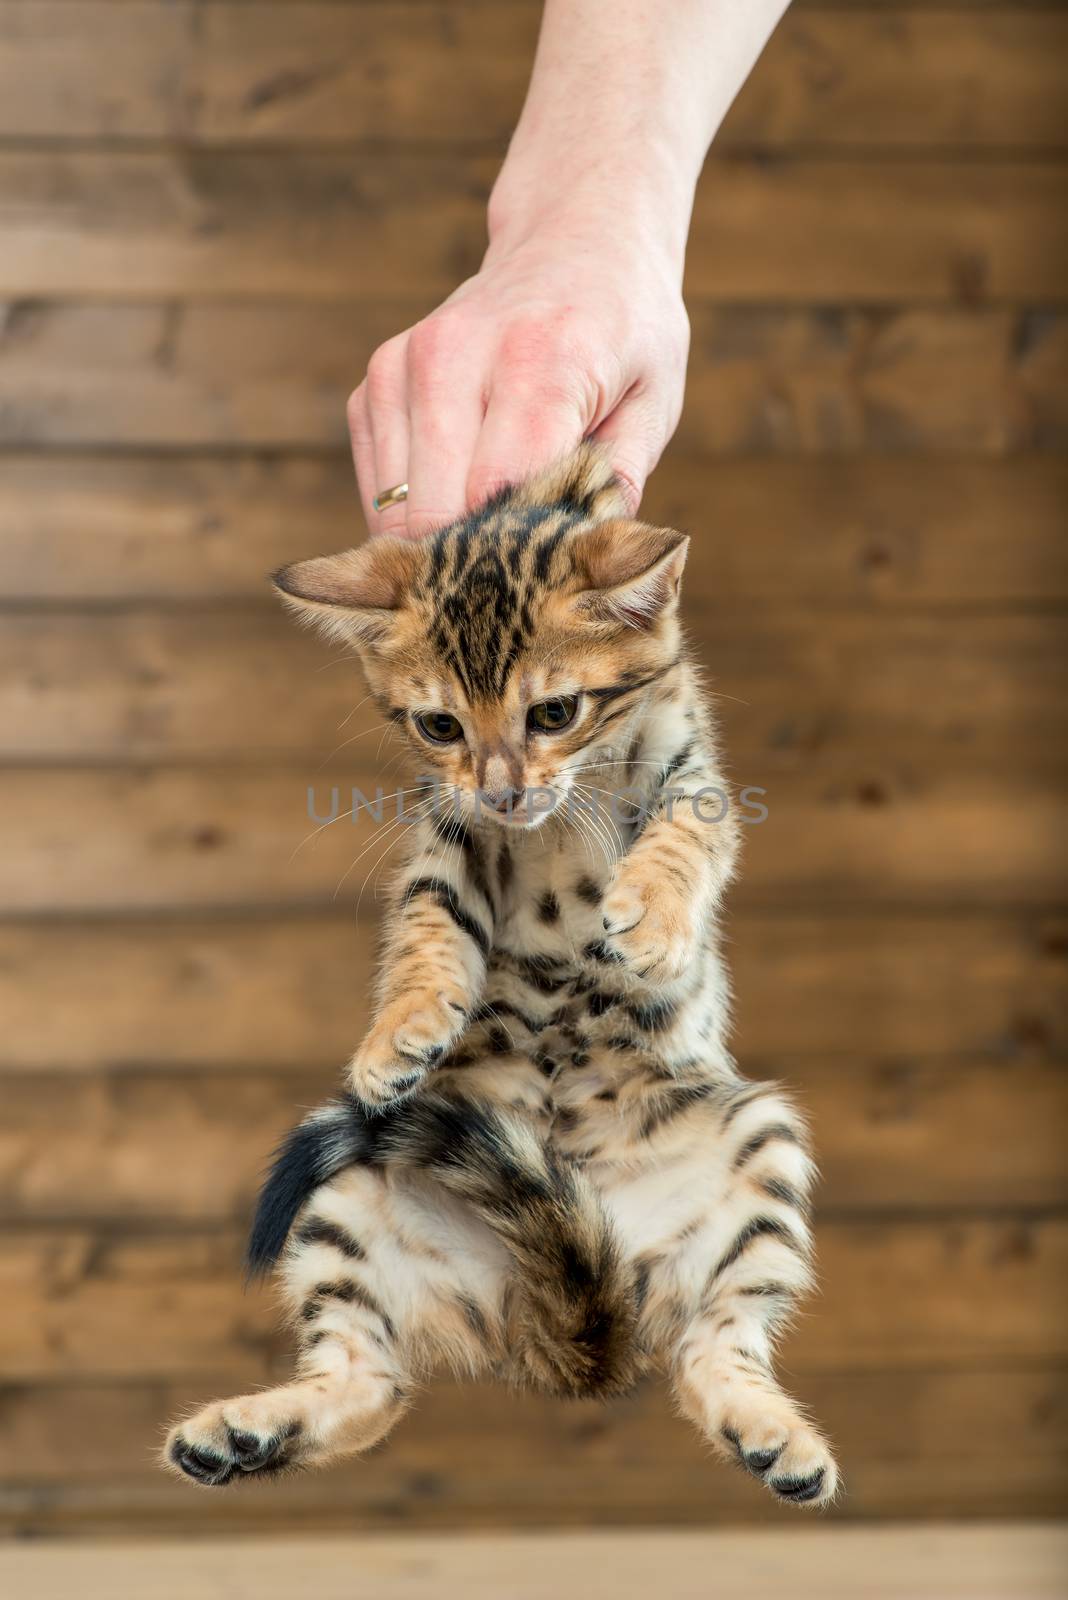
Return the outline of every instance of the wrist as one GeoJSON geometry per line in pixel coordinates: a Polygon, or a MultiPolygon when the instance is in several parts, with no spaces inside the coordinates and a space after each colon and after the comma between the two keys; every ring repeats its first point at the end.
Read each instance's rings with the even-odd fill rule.
{"type": "Polygon", "coordinates": [[[607,156],[594,163],[585,154],[578,168],[567,155],[558,160],[552,152],[511,152],[490,195],[487,216],[489,244],[487,260],[503,256],[534,238],[555,238],[573,248],[638,250],[649,265],[658,260],[669,278],[681,285],[695,182],[647,149],[640,154],[625,149],[622,160],[607,156]]]}

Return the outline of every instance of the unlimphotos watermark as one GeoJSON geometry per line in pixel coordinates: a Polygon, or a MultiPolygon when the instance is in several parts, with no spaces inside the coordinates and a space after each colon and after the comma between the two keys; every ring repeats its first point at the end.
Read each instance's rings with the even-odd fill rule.
{"type": "MultiPolygon", "coordinates": [[[[704,825],[720,825],[732,811],[732,797],[720,786],[704,786],[696,790],[666,787],[650,797],[635,789],[594,792],[570,790],[563,795],[548,787],[530,787],[509,798],[503,805],[477,789],[467,802],[455,788],[431,777],[404,790],[385,794],[379,786],[370,797],[354,785],[349,792],[350,806],[343,811],[341,786],[331,785],[328,807],[324,810],[314,784],[307,787],[307,815],[313,822],[324,826],[348,816],[354,823],[366,816],[375,824],[416,824],[428,815],[478,818],[484,808],[500,817],[522,808],[524,818],[533,821],[553,813],[565,819],[583,816],[594,820],[603,815],[618,827],[630,827],[654,815],[671,820],[685,812],[704,825]]],[[[742,786],[733,805],[739,822],[757,826],[768,819],[768,808],[762,801],[767,792],[763,787],[742,786]]]]}

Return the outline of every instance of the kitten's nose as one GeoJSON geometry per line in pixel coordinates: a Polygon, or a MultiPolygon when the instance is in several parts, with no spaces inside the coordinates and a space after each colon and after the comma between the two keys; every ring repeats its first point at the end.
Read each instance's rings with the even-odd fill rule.
{"type": "Polygon", "coordinates": [[[479,774],[479,788],[482,802],[498,813],[505,813],[522,801],[525,791],[521,784],[523,773],[521,765],[502,750],[495,750],[485,761],[479,774]]]}
{"type": "Polygon", "coordinates": [[[526,790],[507,787],[489,790],[483,789],[482,795],[485,802],[498,812],[505,813],[522,804],[526,790]]]}

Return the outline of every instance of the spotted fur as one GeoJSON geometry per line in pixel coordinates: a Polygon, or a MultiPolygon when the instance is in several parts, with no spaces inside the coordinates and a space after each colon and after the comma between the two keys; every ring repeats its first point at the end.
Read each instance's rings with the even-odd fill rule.
{"type": "Polygon", "coordinates": [[[350,1064],[347,1093],[303,1122],[283,1145],[261,1199],[248,1254],[253,1271],[278,1261],[302,1347],[297,1378],[280,1388],[212,1405],[171,1432],[168,1462],[208,1486],[364,1449],[386,1433],[406,1406],[414,1380],[441,1362],[570,1395],[619,1393],[650,1365],[669,1372],[679,1404],[716,1448],[790,1503],[823,1504],[838,1481],[830,1450],[772,1377],[773,1343],[812,1276],[808,1197],[814,1171],[801,1118],[777,1086],[744,1081],[727,1051],[728,985],[718,938],[718,904],[734,869],[738,834],[707,701],[680,635],[676,604],[686,540],[626,519],[619,490],[598,451],[587,446],[561,468],[510,490],[418,546],[390,539],[284,570],[276,581],[296,614],[356,643],[382,712],[409,738],[425,783],[394,892],[373,1022],[350,1064]],[[530,707],[575,699],[575,717],[555,731],[538,730],[530,707]],[[463,736],[437,745],[418,730],[424,714],[455,718],[463,736]]]}

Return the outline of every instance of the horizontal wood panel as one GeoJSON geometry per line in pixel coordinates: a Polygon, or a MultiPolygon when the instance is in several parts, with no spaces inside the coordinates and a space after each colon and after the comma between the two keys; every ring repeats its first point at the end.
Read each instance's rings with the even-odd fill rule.
{"type": "MultiPolygon", "coordinates": [[[[354,298],[404,294],[439,298],[477,268],[485,245],[485,204],[497,164],[480,157],[382,155],[356,162],[349,152],[224,152],[183,149],[179,152],[0,151],[1,295],[12,296],[354,298]]],[[[734,158],[711,162],[700,185],[691,233],[687,277],[689,295],[741,303],[964,301],[1062,299],[1068,248],[1063,168],[1054,163],[968,163],[734,158]]]]}
{"type": "MultiPolygon", "coordinates": [[[[77,1527],[187,1528],[195,1532],[395,1525],[408,1526],[669,1523],[752,1519],[782,1524],[782,1514],[752,1480],[719,1464],[672,1408],[661,1383],[649,1384],[625,1402],[568,1404],[491,1389],[433,1384],[374,1458],[225,1494],[199,1495],[145,1466],[166,1422],[226,1386],[228,1373],[201,1382],[8,1388],[0,1415],[0,1455],[19,1464],[19,1482],[0,1485],[0,1524],[25,1532],[77,1527]]],[[[1007,1367],[960,1373],[911,1371],[801,1375],[790,1383],[828,1427],[845,1466],[848,1487],[833,1516],[940,1515],[966,1498],[972,1513],[1057,1514],[1064,1490],[1065,1386],[1060,1372],[1007,1367]]]]}
{"type": "MultiPolygon", "coordinates": [[[[339,800],[339,821],[323,828],[331,813],[332,785],[313,772],[209,768],[154,771],[11,770],[0,777],[7,852],[0,861],[0,914],[203,908],[354,906],[374,894],[375,875],[401,837],[403,825],[375,827],[363,809],[354,823],[339,800]]],[[[873,754],[831,774],[786,769],[768,758],[751,757],[733,774],[740,785],[765,791],[738,805],[744,823],[765,805],[768,819],[745,828],[745,870],[733,897],[737,905],[1057,906],[1065,849],[1058,781],[1035,773],[1014,786],[1010,772],[914,771],[908,759],[873,754]]],[[[349,776],[363,794],[373,793],[377,769],[364,767],[349,776]]]]}
{"type": "MultiPolygon", "coordinates": [[[[533,55],[540,8],[533,0],[511,5],[472,0],[444,5],[412,0],[398,30],[395,4],[273,3],[130,3],[126,0],[4,0],[0,7],[0,137],[78,139],[172,138],[211,143],[351,141],[466,144],[508,139],[519,113],[533,55]]],[[[717,138],[717,148],[806,146],[912,148],[933,144],[970,150],[1064,146],[1066,133],[1058,65],[1068,45],[1064,14],[1001,4],[963,19],[957,7],[809,8],[788,12],[717,138]]]]}
{"type": "MultiPolygon", "coordinates": [[[[251,1289],[242,1286],[240,1235],[225,1232],[126,1236],[80,1229],[10,1232],[0,1247],[0,1277],[7,1314],[0,1330],[0,1363],[9,1381],[102,1377],[129,1380],[226,1373],[247,1387],[285,1371],[290,1340],[277,1326],[273,1286],[251,1289]]],[[[897,1221],[883,1218],[867,1222],[824,1219],[817,1229],[821,1292],[784,1344],[784,1371],[872,1371],[889,1367],[980,1366],[1011,1358],[1025,1364],[1063,1358],[1068,1352],[1060,1285],[1068,1268],[1068,1221],[1034,1218],[897,1221]]]]}
{"type": "MultiPolygon", "coordinates": [[[[853,456],[863,452],[993,454],[1063,448],[1068,438],[1068,319],[1053,313],[1009,310],[791,311],[755,308],[716,309],[692,304],[693,337],[687,403],[677,438],[679,450],[714,456],[787,454],[853,456]]],[[[181,447],[342,448],[347,441],[343,405],[376,345],[430,309],[430,303],[390,300],[362,306],[277,304],[125,305],[18,303],[7,311],[5,357],[0,363],[0,445],[181,447]]]]}
{"type": "MultiPolygon", "coordinates": [[[[338,1069],[266,1074],[261,1070],[228,1072],[150,1067],[138,1071],[77,1077],[60,1072],[4,1076],[4,1119],[0,1134],[0,1217],[17,1222],[52,1220],[247,1222],[269,1154],[307,1108],[337,1091],[338,1069]]],[[[774,1066],[811,1119],[821,1173],[820,1212],[867,1212],[1061,1205],[1068,1201],[1061,1132],[1068,1113],[1068,1075],[1062,1065],[1040,1061],[822,1061],[788,1057],[774,1066]]]]}
{"type": "MultiPolygon", "coordinates": [[[[150,1066],[334,1072],[351,1052],[365,1026],[374,962],[374,929],[336,911],[331,917],[107,922],[0,925],[0,1069],[16,1072],[150,1066]]],[[[737,1041],[745,1060],[772,1074],[798,1054],[904,1057],[962,1052],[987,1055],[1011,1065],[1032,1053],[1068,1051],[1065,972],[1068,933],[1057,918],[887,915],[861,910],[846,914],[736,913],[730,919],[728,952],[737,994],[737,1041]]]]}
{"type": "Polygon", "coordinates": [[[694,451],[847,455],[886,452],[931,455],[952,451],[999,454],[1025,448],[1054,449],[1068,433],[1063,377],[1068,367],[1068,323],[1049,311],[890,312],[831,309],[816,315],[753,309],[750,314],[699,310],[691,316],[692,340],[685,409],[677,438],[694,451]]]}
{"type": "Polygon", "coordinates": [[[75,1586],[86,1600],[111,1600],[116,1593],[152,1594],[155,1600],[184,1600],[192,1573],[209,1572],[216,1585],[243,1585],[262,1600],[289,1600],[313,1570],[319,1593],[344,1593],[355,1568],[373,1591],[400,1600],[498,1600],[501,1573],[508,1573],[510,1600],[546,1600],[570,1584],[581,1594],[610,1586],[616,1600],[643,1600],[669,1573],[676,1595],[703,1595],[709,1571],[715,1571],[718,1600],[748,1600],[754,1567],[789,1571],[791,1590],[800,1600],[854,1600],[855,1573],[875,1573],[883,1595],[914,1593],[922,1583],[933,1593],[955,1587],[975,1600],[1000,1600],[1007,1591],[1020,1600],[1047,1600],[1057,1593],[1068,1550],[1068,1535],[1056,1523],[951,1525],[938,1521],[916,1528],[807,1528],[802,1531],[734,1530],[659,1528],[452,1532],[376,1533],[321,1539],[270,1535],[251,1546],[245,1538],[224,1537],[192,1549],[173,1535],[126,1544],[115,1538],[48,1543],[27,1539],[0,1552],[0,1580],[38,1600],[66,1600],[75,1586]]]}
{"type": "MultiPolygon", "coordinates": [[[[855,770],[864,753],[905,759],[917,770],[947,765],[954,770],[1011,770],[1019,786],[1041,767],[1058,767],[1063,682],[1068,674],[1068,641],[1060,618],[936,614],[926,617],[834,615],[820,625],[789,611],[770,616],[763,608],[715,610],[724,597],[713,536],[694,540],[685,580],[685,613],[699,658],[708,668],[734,772],[743,784],[755,762],[761,783],[768,774],[802,765],[809,774],[855,770]]],[[[151,611],[91,616],[67,612],[8,615],[0,628],[0,760],[180,762],[294,761],[305,781],[326,788],[325,763],[338,750],[369,779],[391,793],[403,780],[394,757],[407,747],[369,703],[361,674],[341,649],[295,628],[281,607],[235,615],[225,610],[176,615],[151,611]]]]}
{"type": "MultiPolygon", "coordinates": [[[[874,459],[701,459],[672,448],[648,486],[642,512],[649,520],[688,529],[694,536],[687,590],[702,573],[701,606],[767,605],[812,607],[1007,604],[1068,599],[1068,552],[1062,532],[1068,497],[1068,464],[1052,456],[914,461],[905,471],[897,461],[874,459]]],[[[10,601],[272,601],[265,576],[284,562],[344,546],[364,536],[348,452],[330,457],[8,456],[0,471],[0,593],[10,601]]]]}
{"type": "MultiPolygon", "coordinates": [[[[0,1097],[0,1368],[0,1526],[43,1532],[728,1520],[781,1517],[750,1480],[714,1466],[656,1387],[607,1410],[435,1387],[376,1461],[242,1496],[196,1496],[151,1468],[164,1421],[188,1404],[289,1370],[271,1293],[243,1294],[236,1257],[258,1175],[277,1133],[326,1092],[366,1026],[378,908],[361,882],[388,839],[340,822],[307,847],[306,783],[375,777],[390,760],[356,704],[356,678],[278,616],[262,575],[282,561],[360,537],[342,409],[374,346],[427,311],[479,262],[487,195],[524,86],[538,9],[534,0],[0,0],[0,416],[0,760],[28,766],[0,773],[0,1097]]],[[[1063,211],[1065,6],[978,0],[797,0],[732,111],[700,187],[688,270],[693,349],[684,421],[645,510],[695,532],[687,599],[722,702],[735,777],[768,788],[769,822],[746,830],[747,858],[728,924],[740,1061],[752,1075],[784,1078],[811,1116],[823,1174],[818,1217],[822,1287],[784,1355],[786,1372],[838,1441],[847,1480],[841,1516],[1055,1514],[1065,1493],[1064,1128],[1066,1016],[1063,830],[1055,603],[1064,599],[1068,219],[1063,211]]]]}

